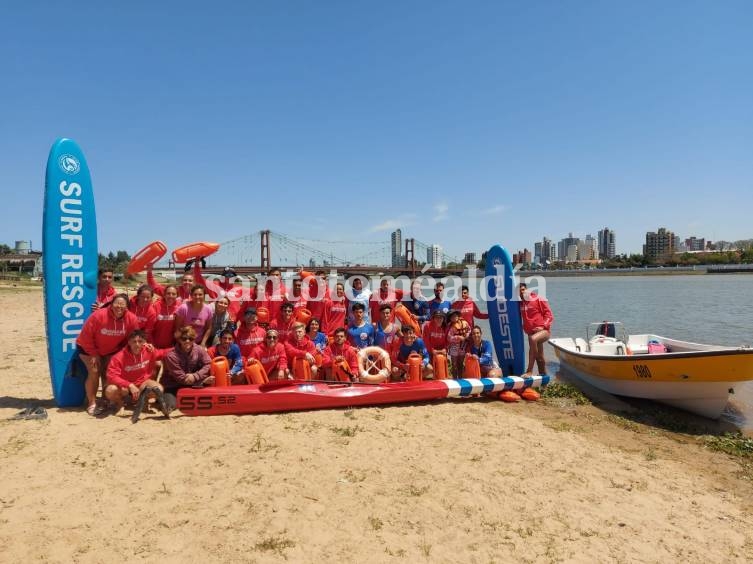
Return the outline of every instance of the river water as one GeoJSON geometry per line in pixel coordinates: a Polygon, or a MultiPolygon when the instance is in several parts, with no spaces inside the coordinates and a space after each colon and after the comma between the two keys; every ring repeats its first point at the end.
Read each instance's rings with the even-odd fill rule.
{"type": "MultiPolygon", "coordinates": [[[[734,346],[746,345],[753,346],[753,274],[732,274],[718,275],[705,275],[551,277],[545,279],[547,297],[555,317],[552,333],[553,337],[585,337],[586,326],[591,322],[605,320],[622,321],[629,333],[652,333],[677,339],[701,343],[734,346]]],[[[736,387],[724,417],[748,431],[753,430],[753,383],[745,383],[736,387]]],[[[546,346],[549,373],[556,374],[561,369],[551,346],[546,346]]],[[[489,323],[481,322],[485,335],[489,335],[489,323]]]]}

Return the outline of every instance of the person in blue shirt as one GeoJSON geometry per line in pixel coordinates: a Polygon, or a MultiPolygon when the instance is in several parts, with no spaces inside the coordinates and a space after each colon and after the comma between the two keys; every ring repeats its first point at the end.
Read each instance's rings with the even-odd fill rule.
{"type": "Polygon", "coordinates": [[[361,349],[373,345],[375,336],[375,328],[365,318],[365,313],[366,307],[362,302],[357,302],[351,305],[351,311],[354,321],[348,326],[347,331],[350,343],[358,349],[361,349]]]}
{"type": "Polygon", "coordinates": [[[418,320],[420,326],[430,318],[429,304],[422,296],[419,282],[416,279],[412,284],[410,296],[404,300],[405,304],[404,304],[418,320]]]}
{"type": "Polygon", "coordinates": [[[471,331],[469,354],[478,358],[482,377],[502,377],[502,372],[496,363],[493,358],[492,347],[490,341],[482,339],[482,330],[477,324],[471,331]]]}
{"type": "Polygon", "coordinates": [[[408,358],[412,352],[418,352],[422,357],[422,370],[424,379],[432,377],[433,373],[433,366],[429,363],[430,359],[428,351],[422,339],[416,336],[414,328],[406,324],[402,329],[402,342],[393,360],[393,379],[398,380],[404,379],[405,375],[408,370],[408,358]]]}
{"type": "Polygon", "coordinates": [[[375,327],[375,345],[380,347],[390,353],[392,352],[396,344],[396,340],[399,339],[398,332],[399,328],[397,324],[391,321],[392,311],[392,307],[388,304],[383,304],[379,309],[380,318],[375,327]]]}
{"type": "Polygon", "coordinates": [[[320,328],[320,322],[318,318],[312,317],[308,322],[306,326],[306,334],[314,344],[318,352],[323,353],[324,349],[327,347],[328,343],[327,335],[319,330],[320,328]]]}
{"type": "Polygon", "coordinates": [[[359,303],[364,306],[364,314],[363,319],[367,324],[371,324],[370,313],[370,301],[372,294],[371,289],[363,287],[363,277],[359,276],[351,277],[352,282],[349,291],[350,295],[347,295],[348,301],[351,307],[348,317],[348,324],[353,325],[355,321],[355,318],[352,307],[354,304],[359,303]]]}
{"type": "Polygon", "coordinates": [[[444,284],[441,282],[436,282],[434,290],[434,298],[428,303],[430,316],[436,311],[439,311],[446,316],[452,306],[450,302],[442,299],[442,294],[444,290],[444,284]]]}
{"type": "Polygon", "coordinates": [[[239,346],[234,341],[235,337],[233,331],[229,329],[223,329],[219,336],[219,344],[210,347],[207,351],[211,359],[219,356],[223,356],[227,358],[230,369],[231,380],[233,384],[241,384],[245,383],[245,377],[243,373],[243,360],[239,346]]]}

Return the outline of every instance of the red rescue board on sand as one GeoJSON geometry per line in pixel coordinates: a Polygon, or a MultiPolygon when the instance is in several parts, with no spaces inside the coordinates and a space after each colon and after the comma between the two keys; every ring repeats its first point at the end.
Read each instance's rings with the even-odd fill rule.
{"type": "Polygon", "coordinates": [[[442,380],[370,384],[294,380],[274,381],[260,385],[242,385],[225,387],[183,388],[178,391],[178,410],[187,415],[229,415],[256,414],[289,411],[369,406],[427,401],[456,397],[469,397],[508,390],[518,390],[546,385],[551,377],[545,376],[442,380]]]}

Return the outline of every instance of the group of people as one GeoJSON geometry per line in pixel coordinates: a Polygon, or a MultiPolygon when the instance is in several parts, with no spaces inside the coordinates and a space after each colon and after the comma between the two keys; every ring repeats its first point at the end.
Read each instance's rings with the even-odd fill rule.
{"type": "MultiPolygon", "coordinates": [[[[440,281],[434,287],[434,299],[426,300],[415,283],[407,296],[384,279],[375,293],[364,287],[360,277],[354,278],[347,298],[344,283],[338,282],[331,297],[323,270],[314,274],[302,270],[292,283],[292,294],[288,295],[279,270],[272,270],[264,286],[248,290],[232,284],[236,274],[227,268],[220,283],[206,283],[197,260],[192,270],[187,270],[178,284],[161,285],[147,269],[147,283],[139,287],[132,299],[112,287],[113,273],[107,270],[100,271],[97,298],[77,340],[77,352],[87,368],[86,394],[88,414],[96,416],[152,396],[166,417],[175,406],[178,388],[215,384],[210,368],[213,357],[227,357],[231,384],[247,383],[243,368],[251,358],[261,363],[269,380],[297,377],[297,367],[304,367],[310,378],[332,378],[336,366],[342,367],[356,380],[358,373],[358,350],[377,345],[390,355],[393,381],[405,380],[409,367],[409,356],[421,355],[423,378],[433,376],[432,362],[439,354],[447,358],[450,377],[462,377],[466,356],[477,359],[482,377],[502,376],[493,356],[491,343],[482,338],[482,331],[474,320],[488,318],[469,296],[469,289],[463,285],[460,299],[452,303],[443,298],[444,286],[440,281]],[[309,282],[308,292],[303,291],[304,280],[309,282]],[[102,400],[96,398],[101,383],[102,400]]],[[[535,362],[541,375],[546,370],[542,345],[548,340],[553,317],[546,301],[520,284],[520,308],[525,332],[529,335],[529,359],[527,373],[531,373],[535,362]]]]}

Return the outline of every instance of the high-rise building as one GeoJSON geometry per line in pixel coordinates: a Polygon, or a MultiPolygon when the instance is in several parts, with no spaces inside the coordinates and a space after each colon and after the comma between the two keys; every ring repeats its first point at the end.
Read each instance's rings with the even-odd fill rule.
{"type": "Polygon", "coordinates": [[[405,260],[402,251],[402,236],[401,229],[397,229],[391,233],[391,265],[394,267],[400,267],[405,266],[405,260]]]}
{"type": "Polygon", "coordinates": [[[704,251],[706,247],[706,243],[705,238],[699,238],[692,236],[685,240],[685,244],[686,250],[691,251],[704,251]]]}
{"type": "Polygon", "coordinates": [[[646,232],[646,242],[643,248],[643,253],[648,259],[661,261],[666,260],[671,257],[675,250],[675,234],[662,226],[657,232],[646,232]]]}
{"type": "Polygon", "coordinates": [[[464,264],[475,264],[478,262],[477,257],[477,253],[475,252],[466,252],[464,256],[463,263],[464,264]]]}
{"type": "Polygon", "coordinates": [[[568,237],[561,240],[557,246],[557,256],[562,260],[573,262],[577,260],[577,246],[581,239],[573,236],[572,231],[568,237]],[[570,250],[571,246],[575,248],[574,249],[571,254],[570,250]]]}
{"type": "Polygon", "coordinates": [[[616,255],[616,251],[615,232],[606,227],[598,232],[598,258],[604,260],[613,259],[616,255]]]}
{"type": "Polygon", "coordinates": [[[442,247],[438,245],[434,244],[427,248],[427,263],[433,268],[442,268],[443,260],[443,254],[442,247]]]}

